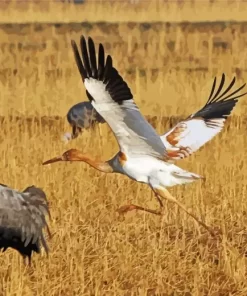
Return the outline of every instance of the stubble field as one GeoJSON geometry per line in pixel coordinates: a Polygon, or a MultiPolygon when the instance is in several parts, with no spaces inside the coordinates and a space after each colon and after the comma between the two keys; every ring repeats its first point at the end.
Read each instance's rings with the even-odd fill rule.
{"type": "Polygon", "coordinates": [[[247,156],[246,123],[247,97],[241,98],[223,132],[198,152],[186,160],[176,163],[182,167],[206,177],[206,181],[172,188],[170,192],[218,232],[217,238],[212,238],[189,217],[172,204],[165,202],[166,214],[162,218],[139,212],[130,212],[123,218],[116,213],[117,208],[129,201],[152,208],[159,207],[148,186],[138,184],[121,175],[105,175],[81,163],[61,163],[42,167],[42,162],[70,148],[76,148],[104,159],[111,157],[118,149],[115,139],[107,125],[102,125],[67,144],[62,143],[61,135],[70,129],[65,117],[68,107],[87,98],[74,61],[70,43],[71,38],[78,41],[81,34],[93,37],[96,43],[102,42],[113,58],[115,64],[131,88],[138,106],[161,134],[180,119],[186,117],[206,103],[215,74],[220,80],[222,72],[226,73],[228,83],[236,75],[238,87],[247,81],[245,44],[246,36],[244,24],[169,25],[165,24],[95,24],[89,25],[30,25],[21,30],[16,26],[0,26],[0,106],[1,138],[0,154],[1,182],[18,189],[34,184],[44,189],[49,200],[52,218],[50,224],[53,236],[48,242],[50,249],[49,257],[34,255],[32,268],[26,267],[18,253],[10,249],[0,256],[1,267],[0,274],[1,295],[175,295],[218,295],[247,295],[247,209],[246,192],[247,156]]]}

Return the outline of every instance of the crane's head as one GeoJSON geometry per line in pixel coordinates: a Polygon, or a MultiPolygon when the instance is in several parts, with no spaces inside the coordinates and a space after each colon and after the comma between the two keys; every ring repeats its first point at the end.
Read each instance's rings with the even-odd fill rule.
{"type": "Polygon", "coordinates": [[[76,149],[70,149],[62,154],[62,156],[55,157],[51,159],[44,162],[43,165],[45,165],[60,161],[82,161],[83,159],[84,154],[80,151],[76,149]]]}
{"type": "Polygon", "coordinates": [[[114,171],[112,166],[111,165],[108,161],[104,162],[106,161],[97,160],[93,158],[89,155],[82,152],[76,149],[70,149],[62,154],[62,156],[56,157],[44,162],[43,165],[45,165],[60,161],[81,161],[86,163],[98,170],[103,172],[110,173],[114,171]]]}

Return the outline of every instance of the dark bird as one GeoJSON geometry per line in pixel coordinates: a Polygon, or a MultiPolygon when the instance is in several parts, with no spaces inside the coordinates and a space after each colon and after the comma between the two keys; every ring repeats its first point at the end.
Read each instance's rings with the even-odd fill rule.
{"type": "Polygon", "coordinates": [[[96,124],[101,123],[105,123],[105,121],[102,117],[95,109],[89,101],[84,101],[86,102],[81,102],[77,104],[76,104],[70,108],[67,114],[67,119],[69,123],[72,128],[72,133],[65,133],[63,138],[66,142],[67,141],[77,138],[80,133],[85,129],[89,129],[94,128],[96,124]]]}
{"type": "Polygon", "coordinates": [[[245,84],[233,91],[232,88],[235,83],[235,77],[224,91],[225,77],[224,73],[217,89],[216,86],[216,77],[213,83],[212,89],[207,102],[204,107],[178,124],[166,133],[160,136],[142,115],[134,100],[130,89],[114,66],[111,55],[106,56],[103,45],[99,43],[98,56],[97,60],[95,46],[93,41],[89,36],[88,43],[82,35],[79,49],[73,40],[72,47],[74,52],[76,63],[86,90],[87,95],[94,108],[101,115],[111,128],[119,144],[119,151],[108,161],[95,160],[92,156],[75,149],[68,150],[63,155],[49,160],[42,164],[47,164],[59,161],[82,161],[103,172],[110,173],[119,173],[127,176],[135,181],[148,184],[154,193],[160,205],[160,211],[156,211],[132,204],[121,207],[118,211],[122,213],[135,209],[161,215],[163,214],[163,204],[161,198],[164,198],[176,204],[209,231],[213,234],[209,227],[199,219],[172,195],[168,192],[167,187],[194,182],[205,178],[200,175],[182,169],[173,163],[175,160],[187,157],[196,151],[220,132],[223,128],[226,120],[239,98],[245,95],[239,93],[245,86],[245,84]]]}
{"type": "Polygon", "coordinates": [[[49,250],[43,233],[45,227],[50,237],[51,236],[49,228],[45,218],[47,214],[50,216],[48,204],[46,196],[43,190],[34,186],[27,187],[22,193],[18,191],[10,188],[6,185],[0,183],[0,250],[3,249],[3,252],[9,248],[12,248],[16,250],[24,257],[24,262],[27,257],[30,266],[31,262],[32,252],[40,253],[42,245],[47,254],[49,250]]]}

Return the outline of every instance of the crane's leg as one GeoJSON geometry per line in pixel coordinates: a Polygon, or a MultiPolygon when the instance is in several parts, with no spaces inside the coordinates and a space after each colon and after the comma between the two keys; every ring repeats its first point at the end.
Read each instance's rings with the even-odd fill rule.
{"type": "Polygon", "coordinates": [[[135,210],[139,210],[143,211],[157,215],[161,215],[161,211],[158,211],[142,207],[137,205],[131,204],[127,205],[125,205],[120,207],[117,211],[119,214],[123,214],[129,211],[135,210]]]}
{"type": "Polygon", "coordinates": [[[155,188],[152,188],[156,194],[160,196],[161,197],[166,198],[167,200],[172,202],[176,204],[188,214],[192,217],[197,221],[199,225],[203,226],[212,236],[215,236],[214,232],[203,222],[200,220],[191,212],[181,203],[174,197],[172,196],[166,188],[159,189],[155,188]]]}
{"type": "Polygon", "coordinates": [[[163,203],[159,195],[155,190],[151,184],[149,184],[153,192],[154,192],[155,196],[157,199],[159,203],[161,211],[162,211],[164,207],[163,204],[163,203]]]}
{"type": "Polygon", "coordinates": [[[149,184],[156,197],[158,201],[160,206],[160,210],[159,211],[146,208],[136,205],[133,204],[125,205],[119,208],[117,211],[119,214],[123,214],[129,211],[135,210],[139,210],[147,212],[158,215],[162,215],[163,209],[164,207],[162,201],[160,197],[153,187],[151,186],[153,185],[149,184]]]}
{"type": "Polygon", "coordinates": [[[189,215],[195,219],[198,223],[198,224],[202,226],[213,236],[215,236],[214,232],[203,222],[200,220],[191,212],[181,203],[174,197],[172,196],[166,188],[158,189],[153,187],[149,184],[155,195],[160,205],[160,211],[157,211],[150,209],[145,208],[137,205],[131,204],[120,207],[117,211],[119,214],[123,214],[129,211],[135,210],[139,210],[147,212],[158,215],[162,215],[163,213],[163,205],[162,201],[160,197],[164,198],[176,204],[182,209],[189,215]]]}

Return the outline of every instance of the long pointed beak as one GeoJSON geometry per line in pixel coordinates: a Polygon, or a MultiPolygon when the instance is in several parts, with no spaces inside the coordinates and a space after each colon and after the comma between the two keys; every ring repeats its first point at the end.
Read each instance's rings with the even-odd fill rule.
{"type": "Polygon", "coordinates": [[[41,164],[44,165],[45,165],[60,161],[63,161],[63,159],[60,155],[59,157],[56,157],[46,161],[41,164]]]}

